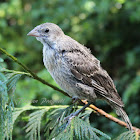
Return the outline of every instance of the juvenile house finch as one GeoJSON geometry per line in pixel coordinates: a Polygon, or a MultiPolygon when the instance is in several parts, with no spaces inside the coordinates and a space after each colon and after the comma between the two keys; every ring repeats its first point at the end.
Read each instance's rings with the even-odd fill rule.
{"type": "MultiPolygon", "coordinates": [[[[111,106],[111,107],[115,109],[117,114],[121,116],[127,124],[130,131],[131,129],[132,131],[132,125],[126,113],[123,109],[124,105],[116,89],[112,80],[106,71],[101,67],[100,62],[99,60],[94,57],[91,53],[91,51],[70,37],[64,34],[60,27],[55,24],[51,23],[46,23],[39,25],[32,30],[27,35],[31,36],[35,36],[37,40],[41,42],[43,45],[43,61],[45,66],[50,73],[53,78],[58,84],[69,96],[83,100],[86,100],[90,103],[82,108],[85,108],[96,99],[103,99],[107,101],[111,106]]],[[[77,115],[81,110],[74,114],[75,115],[77,115]]]]}

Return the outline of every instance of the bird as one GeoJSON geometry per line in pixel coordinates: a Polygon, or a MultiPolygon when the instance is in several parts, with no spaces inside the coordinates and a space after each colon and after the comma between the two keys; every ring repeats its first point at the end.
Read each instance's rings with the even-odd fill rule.
{"type": "MultiPolygon", "coordinates": [[[[128,116],[124,110],[124,104],[116,89],[115,85],[114,85],[113,81],[109,75],[106,70],[103,69],[101,65],[99,60],[91,53],[90,49],[73,39],[69,36],[65,35],[61,28],[57,25],[53,23],[46,22],[37,26],[26,35],[30,36],[34,36],[39,41],[43,44],[43,61],[46,68],[48,70],[52,77],[61,88],[71,97],[75,99],[86,100],[90,103],[82,108],[86,109],[85,108],[92,103],[97,99],[102,99],[106,101],[113,109],[115,109],[117,115],[122,117],[122,118],[127,124],[128,129],[132,131],[132,125],[130,121],[128,116]]],[[[77,115],[81,110],[74,114],[75,115],[77,115]]]]}

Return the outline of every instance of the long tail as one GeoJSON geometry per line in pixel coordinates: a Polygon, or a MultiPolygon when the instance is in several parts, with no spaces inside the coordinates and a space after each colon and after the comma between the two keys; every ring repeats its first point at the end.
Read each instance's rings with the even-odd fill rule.
{"type": "Polygon", "coordinates": [[[123,109],[123,108],[116,105],[114,107],[116,111],[117,115],[121,116],[124,121],[126,122],[129,130],[132,131],[132,125],[129,119],[129,118],[126,113],[123,109]]]}

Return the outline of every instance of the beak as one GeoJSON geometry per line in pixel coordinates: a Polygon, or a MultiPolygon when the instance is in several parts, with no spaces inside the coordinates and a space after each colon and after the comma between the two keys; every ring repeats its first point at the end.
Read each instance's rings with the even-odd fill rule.
{"type": "Polygon", "coordinates": [[[39,31],[37,31],[33,29],[34,30],[32,30],[26,35],[31,36],[40,37],[40,34],[37,32],[39,31]]]}

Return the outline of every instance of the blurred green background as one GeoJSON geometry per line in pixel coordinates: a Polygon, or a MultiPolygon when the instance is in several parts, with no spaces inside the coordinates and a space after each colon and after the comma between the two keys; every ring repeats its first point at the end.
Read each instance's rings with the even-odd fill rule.
{"type": "MultiPolygon", "coordinates": [[[[55,83],[43,65],[42,56],[42,44],[33,37],[26,36],[28,32],[38,25],[45,22],[52,22],[59,25],[65,33],[86,46],[91,49],[92,53],[101,61],[101,64],[108,72],[113,79],[120,95],[125,104],[125,109],[131,120],[134,126],[139,127],[140,125],[140,73],[140,0],[43,0],[39,1],[33,0],[0,0],[0,46],[16,57],[30,68],[34,72],[52,84],[57,85],[55,83]]],[[[21,107],[28,104],[37,105],[66,104],[71,104],[71,99],[34,80],[23,76],[17,84],[15,95],[15,101],[17,101],[16,107],[21,107]],[[43,98],[55,102],[41,104],[43,98]],[[38,103],[33,103],[32,100],[38,100],[38,103]]],[[[92,114],[90,117],[91,125],[111,136],[114,137],[126,130],[126,129],[110,121],[103,117],[92,114]]],[[[15,126],[13,134],[16,139],[25,139],[22,136],[26,133],[20,127],[25,125],[19,120],[15,126]],[[17,137],[20,133],[21,138],[17,137]]],[[[8,57],[0,53],[0,57],[4,58],[8,69],[11,69],[23,71],[21,67],[7,58],[8,57]]],[[[116,117],[117,117],[114,111],[105,103],[101,101],[97,101],[95,104],[102,109],[116,117]]]]}

